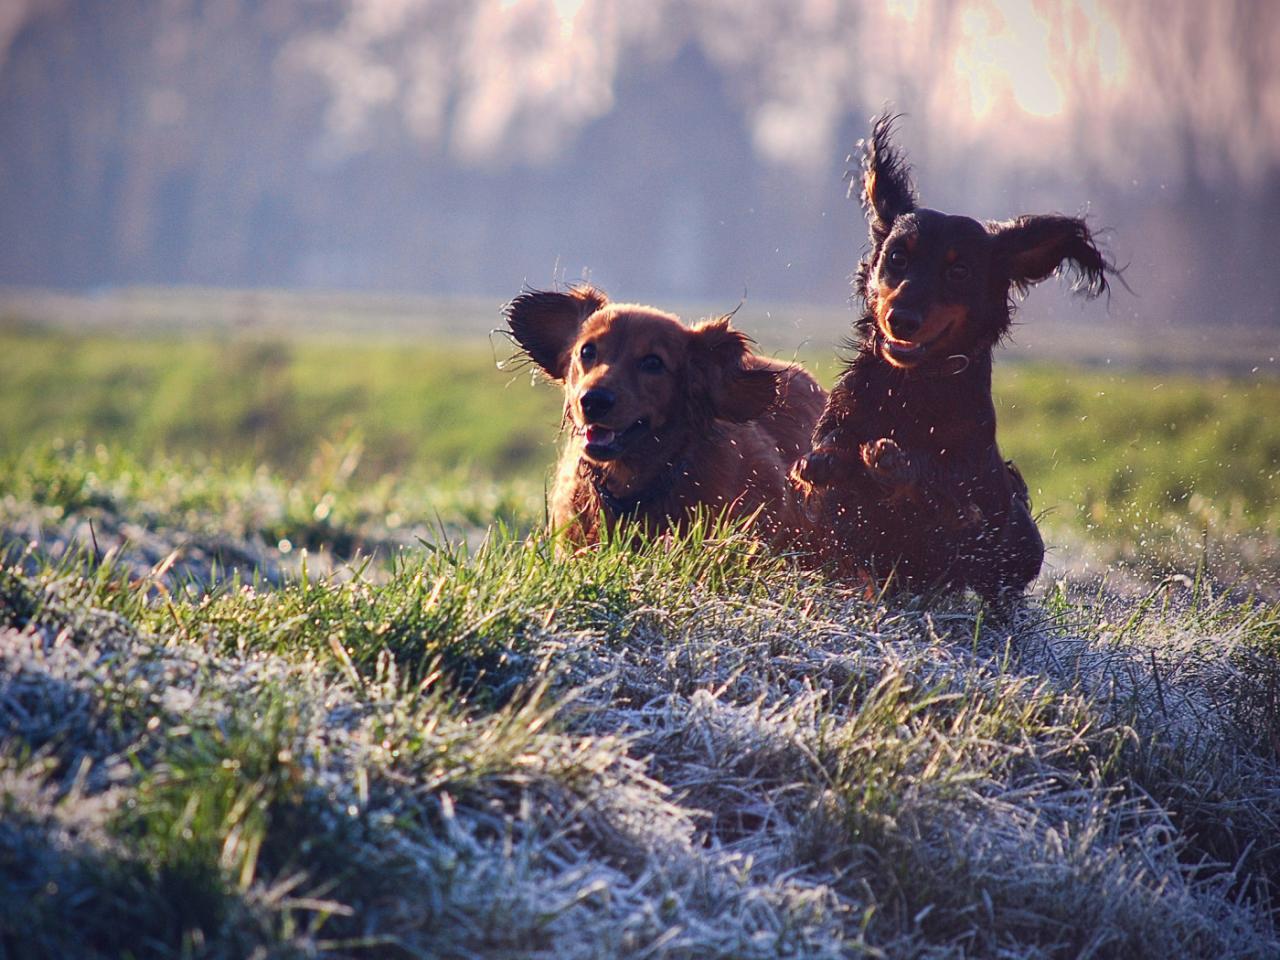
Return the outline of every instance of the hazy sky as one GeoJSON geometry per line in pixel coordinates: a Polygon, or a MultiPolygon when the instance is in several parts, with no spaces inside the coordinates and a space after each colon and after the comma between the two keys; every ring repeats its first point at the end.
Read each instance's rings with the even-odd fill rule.
{"type": "Polygon", "coordinates": [[[622,295],[726,300],[747,289],[770,298],[833,301],[843,292],[866,230],[839,182],[848,154],[886,103],[906,115],[899,128],[928,205],[993,219],[1041,209],[1085,214],[1105,228],[1143,301],[1120,311],[1197,320],[1207,311],[1242,320],[1278,320],[1275,222],[1280,216],[1280,4],[1274,0],[1129,2],[867,0],[349,0],[321,3],[298,0],[0,0],[0,221],[9,224],[0,255],[0,282],[77,286],[142,282],[293,286],[488,293],[587,271],[628,288],[622,295]],[[1211,277],[1231,287],[1225,297],[1206,288],[1211,277]]]}
{"type": "MultiPolygon", "coordinates": [[[[693,43],[725,77],[749,123],[754,147],[767,162],[810,170],[847,145],[836,141],[842,120],[882,101],[906,105],[928,123],[920,141],[955,151],[982,142],[999,164],[1061,167],[1085,161],[1118,178],[1170,179],[1186,174],[1188,145],[1195,174],[1255,181],[1280,167],[1280,4],[1266,0],[1084,0],[864,0],[347,0],[319,5],[301,0],[273,0],[273,8],[295,7],[298,29],[280,53],[277,80],[286,85],[314,73],[327,84],[326,148],[338,151],[370,150],[369,123],[390,116],[421,143],[442,146],[461,163],[557,160],[583,126],[613,109],[618,76],[637,63],[663,63],[693,43]]],[[[119,2],[116,7],[153,6],[161,19],[156,48],[200,40],[184,35],[223,8],[233,17],[243,5],[239,0],[119,2]]],[[[25,23],[76,6],[71,0],[5,0],[0,5],[0,63],[25,23]]]]}
{"type": "Polygon", "coordinates": [[[964,150],[980,144],[993,164],[1058,169],[1084,164],[1108,177],[1168,181],[1188,174],[1255,181],[1280,165],[1280,3],[1252,2],[1032,2],[1013,0],[853,2],[849,0],[645,0],[493,0],[473,4],[447,0],[367,0],[347,5],[340,23],[297,37],[286,54],[292,67],[319,72],[329,83],[328,134],[334,149],[367,150],[366,125],[381,112],[393,115],[421,142],[441,145],[462,162],[555,161],[582,126],[612,110],[617,76],[636,61],[661,63],[692,42],[722,72],[748,119],[754,147],[766,161],[799,169],[825,169],[825,158],[849,145],[837,142],[842,120],[882,101],[905,105],[924,122],[916,136],[927,149],[964,150]]]}

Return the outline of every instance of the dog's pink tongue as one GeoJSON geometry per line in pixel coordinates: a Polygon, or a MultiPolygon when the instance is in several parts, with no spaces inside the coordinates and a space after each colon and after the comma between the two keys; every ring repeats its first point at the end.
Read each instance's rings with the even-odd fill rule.
{"type": "Polygon", "coordinates": [[[587,426],[585,433],[586,442],[593,445],[606,444],[610,443],[614,439],[615,431],[598,426],[587,426]]]}

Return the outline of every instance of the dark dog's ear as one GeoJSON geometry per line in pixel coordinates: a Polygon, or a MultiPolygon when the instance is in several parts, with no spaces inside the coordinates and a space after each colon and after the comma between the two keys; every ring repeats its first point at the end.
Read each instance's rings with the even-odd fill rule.
{"type": "Polygon", "coordinates": [[[917,198],[909,176],[908,167],[901,155],[891,143],[896,115],[884,114],[876,120],[870,140],[866,143],[863,162],[862,199],[868,216],[873,242],[878,246],[887,237],[896,218],[916,209],[917,198]]]}
{"type": "Polygon", "coordinates": [[[998,274],[1022,291],[1054,274],[1064,267],[1076,274],[1078,288],[1090,296],[1097,296],[1108,288],[1106,275],[1112,268],[1096,244],[1085,222],[1081,219],[1055,215],[1033,215],[1020,217],[1013,221],[994,225],[992,231],[995,241],[993,265],[998,274]]]}
{"type": "Polygon", "coordinates": [[[771,370],[750,367],[747,360],[752,355],[749,336],[731,327],[728,317],[701,322],[691,330],[690,382],[695,401],[703,404],[712,417],[737,422],[750,421],[763,415],[776,400],[779,385],[777,373],[771,370]]]}
{"type": "Polygon", "coordinates": [[[529,290],[516,297],[502,308],[512,334],[528,356],[553,379],[563,380],[568,371],[568,353],[585,319],[609,302],[604,293],[586,284],[572,286],[567,292],[529,290]]]}

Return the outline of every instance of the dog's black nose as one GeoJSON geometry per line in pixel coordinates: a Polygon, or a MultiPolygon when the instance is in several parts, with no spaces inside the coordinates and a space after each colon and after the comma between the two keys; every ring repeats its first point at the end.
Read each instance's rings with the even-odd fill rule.
{"type": "Polygon", "coordinates": [[[909,339],[919,331],[923,323],[923,319],[919,311],[905,307],[896,306],[891,308],[888,317],[888,325],[893,336],[899,339],[909,339]]]}
{"type": "Polygon", "coordinates": [[[580,398],[580,404],[584,417],[590,421],[596,421],[608,414],[617,400],[612,391],[602,388],[593,388],[583,393],[580,398]]]}

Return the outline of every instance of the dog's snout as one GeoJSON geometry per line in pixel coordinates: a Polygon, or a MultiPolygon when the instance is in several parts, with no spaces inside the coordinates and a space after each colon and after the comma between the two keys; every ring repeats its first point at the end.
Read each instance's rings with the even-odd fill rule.
{"type": "Polygon", "coordinates": [[[918,310],[900,306],[893,306],[888,315],[887,320],[890,331],[894,337],[901,339],[909,339],[919,331],[923,324],[923,317],[918,310]]]}
{"type": "Polygon", "coordinates": [[[616,398],[612,391],[602,388],[592,388],[582,394],[579,401],[584,417],[590,421],[596,421],[608,414],[615,404],[616,398]]]}

